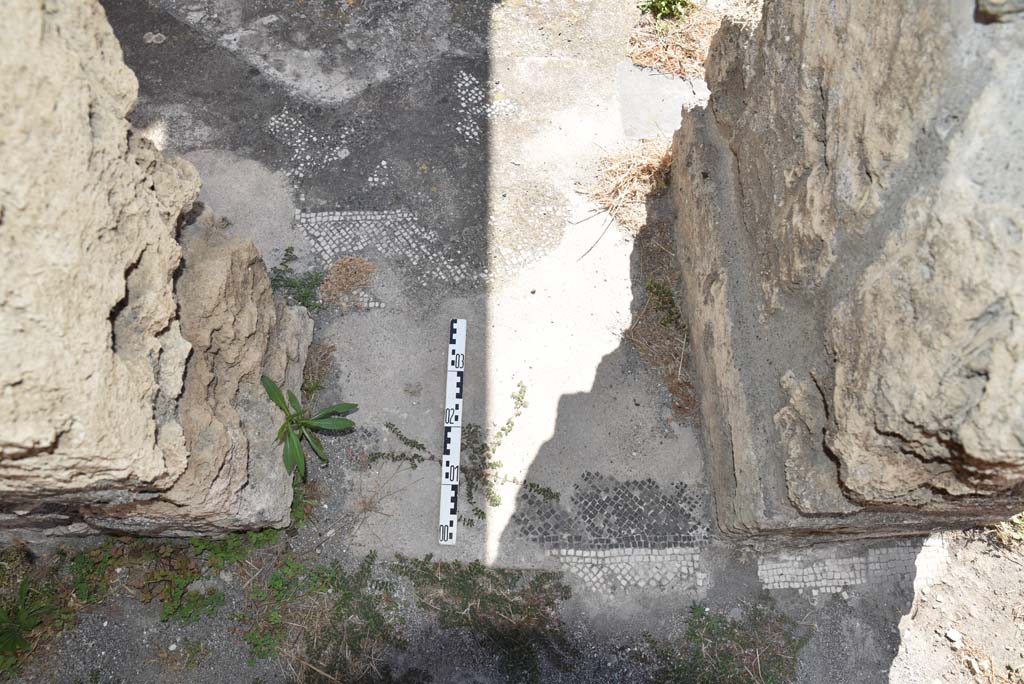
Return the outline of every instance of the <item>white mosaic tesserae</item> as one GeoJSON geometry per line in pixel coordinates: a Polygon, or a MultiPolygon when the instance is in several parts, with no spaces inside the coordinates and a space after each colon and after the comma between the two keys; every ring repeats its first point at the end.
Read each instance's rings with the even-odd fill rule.
{"type": "Polygon", "coordinates": [[[946,561],[946,545],[941,535],[932,535],[922,546],[909,542],[857,550],[840,545],[834,545],[803,553],[795,552],[783,552],[758,558],[758,575],[765,589],[790,589],[809,590],[813,593],[837,593],[850,586],[899,582],[927,583],[940,574],[946,561]]]}
{"type": "Polygon", "coordinates": [[[618,548],[599,550],[556,549],[547,553],[556,556],[562,569],[578,579],[592,590],[607,596],[630,590],[642,589],[668,591],[677,591],[685,587],[700,593],[707,587],[707,573],[701,569],[701,547],[671,547],[662,549],[618,548]]]}
{"type": "Polygon", "coordinates": [[[286,168],[286,173],[296,179],[305,178],[333,163],[344,159],[350,155],[346,146],[354,130],[347,127],[327,133],[318,133],[286,108],[268,120],[267,129],[269,133],[288,147],[291,154],[290,161],[286,168]]]}
{"type": "Polygon", "coordinates": [[[384,257],[402,259],[413,267],[424,266],[415,270],[422,284],[436,281],[454,283],[483,279],[483,274],[476,272],[465,262],[458,262],[450,257],[438,233],[422,226],[413,212],[404,208],[397,209],[302,212],[297,214],[296,223],[307,235],[316,254],[326,264],[343,255],[361,253],[371,247],[382,253],[384,257]]]}
{"type": "Polygon", "coordinates": [[[460,71],[456,78],[455,86],[458,102],[458,119],[455,127],[465,141],[478,144],[482,142],[482,128],[479,120],[486,118],[488,119],[498,115],[516,112],[515,104],[507,100],[496,100],[488,103],[488,93],[476,77],[464,71],[460,71]]]}

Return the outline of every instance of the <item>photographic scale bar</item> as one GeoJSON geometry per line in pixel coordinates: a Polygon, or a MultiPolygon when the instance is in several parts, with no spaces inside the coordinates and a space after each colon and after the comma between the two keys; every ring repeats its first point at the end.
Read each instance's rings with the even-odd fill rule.
{"type": "Polygon", "coordinates": [[[439,525],[439,544],[454,545],[456,541],[458,510],[459,471],[460,467],[462,418],[464,408],[463,391],[467,323],[465,319],[452,319],[449,328],[449,341],[446,362],[446,385],[444,419],[444,438],[442,454],[441,491],[439,525]]]}

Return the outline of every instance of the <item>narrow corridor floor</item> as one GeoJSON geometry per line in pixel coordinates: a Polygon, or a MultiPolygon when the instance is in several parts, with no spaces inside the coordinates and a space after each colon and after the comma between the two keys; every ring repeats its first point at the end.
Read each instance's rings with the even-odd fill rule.
{"type": "MultiPolygon", "coordinates": [[[[944,538],[857,542],[790,549],[745,547],[717,537],[696,418],[679,416],[659,371],[647,366],[624,334],[648,294],[648,273],[634,237],[611,223],[583,194],[601,158],[636,144],[631,135],[661,126],[649,113],[696,104],[707,89],[639,71],[622,61],[637,11],[630,2],[517,0],[502,2],[340,2],[324,0],[102,0],[126,58],[140,80],[140,103],[131,116],[140,134],[195,163],[204,181],[200,200],[238,236],[253,240],[271,268],[292,254],[295,271],[327,271],[339,257],[366,258],[374,272],[343,307],[317,301],[314,352],[324,363],[314,403],[359,402],[355,433],[325,439],[330,464],[310,471],[318,505],[302,535],[320,559],[350,562],[369,553],[483,562],[493,567],[562,571],[574,594],[561,610],[569,629],[604,639],[639,639],[644,632],[677,637],[693,601],[733,613],[765,591],[794,619],[806,618],[818,627],[801,656],[801,681],[881,681],[900,644],[899,620],[913,605],[915,588],[941,581],[948,555],[944,538]],[[468,319],[459,539],[455,547],[437,544],[447,328],[451,317],[468,319]]],[[[577,681],[622,681],[614,668],[599,676],[610,655],[597,645],[577,681]]],[[[667,218],[666,198],[651,198],[649,215],[667,218]]],[[[97,659],[96,639],[67,656],[97,659]]],[[[128,607],[130,625],[152,618],[128,607]]],[[[419,635],[426,647],[437,633],[419,635]]]]}
{"type": "Polygon", "coordinates": [[[337,530],[349,549],[470,560],[527,568],[574,567],[563,552],[609,551],[622,557],[600,575],[578,574],[591,589],[606,593],[632,587],[702,584],[693,559],[710,536],[702,459],[693,426],[673,416],[665,388],[622,338],[643,290],[633,242],[580,194],[602,156],[627,147],[645,96],[678,112],[686,91],[666,77],[639,93],[620,84],[625,43],[636,13],[627,3],[589,2],[421,3],[373,4],[166,1],[146,4],[112,0],[106,4],[128,61],[140,78],[140,104],[133,115],[136,126],[197,165],[205,182],[201,200],[239,235],[252,239],[272,266],[290,249],[297,269],[326,269],[340,256],[360,256],[373,262],[377,273],[360,300],[375,306],[317,310],[317,343],[335,349],[327,382],[317,401],[357,401],[357,434],[327,441],[333,465],[315,473],[338,515],[362,514],[354,530],[337,530]],[[403,461],[397,432],[440,452],[447,320],[455,316],[469,320],[464,425],[476,430],[487,456],[463,466],[470,481],[461,488],[459,543],[453,548],[437,546],[438,468],[403,461]],[[634,553],[673,550],[678,566],[654,573],[613,570],[634,553]],[[159,45],[144,40],[146,32],[166,35],[159,45]]]}

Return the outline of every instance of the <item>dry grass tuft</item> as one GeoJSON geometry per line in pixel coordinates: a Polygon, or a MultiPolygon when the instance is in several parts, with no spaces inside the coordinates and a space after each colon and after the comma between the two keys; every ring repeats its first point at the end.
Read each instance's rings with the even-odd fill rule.
{"type": "Polygon", "coordinates": [[[661,374],[672,397],[673,413],[680,420],[693,421],[697,419],[698,405],[688,363],[688,330],[676,302],[674,287],[679,278],[677,259],[672,250],[673,242],[668,224],[648,220],[648,200],[664,191],[668,185],[671,166],[670,140],[645,140],[633,149],[607,157],[600,162],[594,185],[584,191],[621,226],[635,236],[635,249],[638,255],[639,281],[644,286],[643,303],[635,313],[630,328],[623,334],[637,349],[643,361],[661,374]]]}
{"type": "Polygon", "coordinates": [[[349,295],[358,290],[370,286],[377,269],[375,265],[365,258],[352,256],[344,256],[336,260],[328,270],[320,287],[320,293],[323,300],[335,305],[344,310],[351,306],[349,295]]]}
{"type": "Polygon", "coordinates": [[[671,397],[673,412],[676,419],[691,422],[698,420],[699,406],[689,363],[687,326],[677,305],[674,285],[678,279],[678,263],[671,249],[672,244],[669,226],[663,224],[643,228],[636,238],[636,247],[639,257],[639,280],[644,284],[646,296],[624,335],[637,349],[643,361],[653,369],[659,371],[671,397]]]}
{"type": "Polygon", "coordinates": [[[634,234],[638,233],[647,222],[647,197],[663,192],[668,185],[671,163],[671,142],[667,140],[643,140],[635,148],[605,158],[600,161],[594,184],[584,191],[621,226],[634,234]]]}
{"type": "MultiPolygon", "coordinates": [[[[351,504],[343,515],[345,529],[353,536],[364,526],[374,527],[373,523],[382,518],[391,518],[388,502],[393,506],[399,501],[405,492],[419,482],[423,478],[400,484],[416,467],[407,462],[397,462],[390,470],[390,474],[383,476],[386,467],[375,473],[365,473],[355,479],[355,487],[350,493],[351,504]]],[[[379,535],[371,529],[370,534],[380,539],[379,535]]]]}
{"type": "Polygon", "coordinates": [[[642,16],[629,39],[629,57],[636,65],[652,68],[664,73],[685,78],[704,78],[704,66],[711,40],[719,27],[722,15],[698,5],[679,19],[657,19],[649,15],[642,16]]]}
{"type": "Polygon", "coordinates": [[[991,541],[1003,548],[1017,553],[1024,554],[1024,512],[1012,517],[1011,519],[997,524],[989,530],[988,535],[991,541]]]}
{"type": "Polygon", "coordinates": [[[696,603],[692,605],[683,638],[662,642],[647,635],[646,640],[654,658],[654,680],[660,682],[713,682],[717,684],[764,684],[796,681],[797,655],[810,636],[806,627],[792,620],[779,610],[769,598],[744,607],[742,617],[734,620],[696,603]]]}
{"type": "Polygon", "coordinates": [[[333,345],[319,342],[311,345],[308,352],[303,374],[302,390],[304,401],[309,402],[326,387],[332,369],[334,352],[337,348],[333,345]]]}
{"type": "Polygon", "coordinates": [[[698,4],[694,3],[682,17],[669,19],[657,19],[648,14],[641,16],[629,40],[629,56],[635,64],[684,78],[704,78],[704,65],[712,39],[719,28],[723,18],[728,17],[735,22],[748,26],[755,26],[760,19],[762,0],[707,0],[698,4]]]}

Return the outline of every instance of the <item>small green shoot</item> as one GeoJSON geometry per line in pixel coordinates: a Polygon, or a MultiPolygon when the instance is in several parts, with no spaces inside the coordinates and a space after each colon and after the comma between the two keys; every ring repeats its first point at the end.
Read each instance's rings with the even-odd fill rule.
{"type": "Polygon", "coordinates": [[[261,379],[261,383],[271,401],[281,409],[285,418],[277,433],[277,442],[283,443],[283,461],[288,473],[301,480],[306,480],[306,460],[302,442],[308,443],[322,463],[327,463],[327,457],[322,443],[315,433],[326,430],[332,431],[349,429],[354,426],[353,421],[335,415],[349,413],[357,408],[357,404],[341,403],[330,406],[311,416],[305,410],[293,392],[287,390],[287,401],[279,386],[265,374],[261,379]]]}
{"type": "Polygon", "coordinates": [[[312,311],[323,307],[319,297],[319,287],[324,279],[324,272],[314,270],[299,274],[295,272],[291,264],[297,260],[293,247],[286,247],[281,263],[270,270],[271,285],[273,290],[283,292],[294,302],[299,304],[312,311]]]}
{"type": "Polygon", "coordinates": [[[424,444],[416,440],[405,435],[397,426],[390,422],[386,422],[385,426],[387,430],[394,434],[401,443],[408,448],[420,452],[426,452],[427,450],[424,444]]]}
{"type": "Polygon", "coordinates": [[[646,287],[656,311],[660,314],[659,322],[662,326],[681,330],[684,328],[682,316],[676,304],[671,289],[663,283],[648,279],[646,287]]]}
{"type": "Polygon", "coordinates": [[[109,575],[115,560],[113,553],[114,543],[108,539],[104,544],[97,548],[80,552],[72,557],[70,567],[75,596],[84,603],[89,604],[99,603],[105,599],[109,590],[109,575]]]}
{"type": "Polygon", "coordinates": [[[653,14],[657,19],[670,18],[677,18],[683,16],[690,4],[690,0],[640,0],[638,7],[641,12],[653,14]]]}
{"type": "Polygon", "coordinates": [[[294,528],[299,529],[305,527],[308,523],[312,512],[318,502],[309,483],[302,483],[297,481],[293,481],[293,495],[291,509],[291,521],[294,528]]]}
{"type": "Polygon", "coordinates": [[[20,583],[17,596],[12,605],[0,608],[0,673],[16,671],[19,661],[19,653],[29,648],[28,633],[40,625],[54,609],[47,598],[31,587],[27,578],[23,578],[20,583]]]}
{"type": "Polygon", "coordinates": [[[252,551],[276,543],[280,535],[280,531],[272,527],[257,531],[250,531],[243,533],[231,533],[222,539],[218,540],[199,538],[190,538],[189,543],[197,555],[205,555],[206,565],[215,570],[222,570],[228,565],[239,562],[247,558],[252,551]]]}

